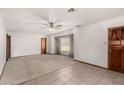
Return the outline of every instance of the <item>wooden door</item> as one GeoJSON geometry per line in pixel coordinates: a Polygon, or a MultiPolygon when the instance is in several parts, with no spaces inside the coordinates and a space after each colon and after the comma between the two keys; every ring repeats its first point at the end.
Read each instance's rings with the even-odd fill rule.
{"type": "Polygon", "coordinates": [[[124,34],[123,29],[124,27],[121,27],[117,28],[109,29],[109,69],[112,70],[122,72],[124,72],[124,51],[123,36],[124,34]]]}
{"type": "Polygon", "coordinates": [[[110,59],[110,64],[111,62],[110,66],[111,64],[110,69],[116,71],[121,71],[121,49],[116,47],[112,47],[114,48],[111,48],[110,59]]]}
{"type": "Polygon", "coordinates": [[[41,54],[46,54],[47,43],[46,45],[47,42],[47,39],[45,38],[41,38],[41,54]]]}
{"type": "Polygon", "coordinates": [[[6,60],[8,61],[9,58],[11,58],[11,36],[7,35],[6,36],[6,60]]]}

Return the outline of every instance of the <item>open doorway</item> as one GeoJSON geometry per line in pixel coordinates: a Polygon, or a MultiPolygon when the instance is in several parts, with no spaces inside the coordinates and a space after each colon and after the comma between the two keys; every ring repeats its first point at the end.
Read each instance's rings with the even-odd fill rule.
{"type": "Polygon", "coordinates": [[[11,59],[11,35],[10,37],[7,33],[6,38],[6,60],[7,62],[10,57],[11,59]]]}
{"type": "Polygon", "coordinates": [[[60,36],[55,38],[56,40],[56,53],[60,55],[70,56],[73,57],[73,45],[74,47],[73,42],[73,35],[68,35],[64,36],[60,36]]]}

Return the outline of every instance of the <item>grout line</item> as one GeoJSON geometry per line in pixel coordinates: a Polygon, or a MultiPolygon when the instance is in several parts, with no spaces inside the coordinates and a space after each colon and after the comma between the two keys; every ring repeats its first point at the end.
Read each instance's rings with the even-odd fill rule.
{"type": "Polygon", "coordinates": [[[74,63],[68,66],[66,66],[60,69],[56,70],[52,72],[47,73],[43,75],[41,75],[30,80],[28,80],[18,84],[18,85],[22,85],[23,84],[34,80],[39,78],[48,74],[53,73],[60,70],[70,66],[75,64],[77,63],[74,63]]]}
{"type": "MultiPolygon", "coordinates": [[[[55,72],[63,69],[67,67],[72,66],[78,63],[85,64],[93,66],[95,65],[85,63],[83,62],[78,61],[73,59],[74,62],[75,60],[75,63],[71,64],[56,70],[42,75],[40,75],[36,77],[35,77],[32,79],[25,81],[22,82],[16,85],[21,85],[34,80],[44,76],[55,72]]],[[[101,78],[98,79],[98,81],[97,86],[100,80],[101,80],[106,73],[107,70],[106,70],[101,77],[101,78]]],[[[5,69],[5,68],[7,64],[7,61],[4,66],[4,68],[1,75],[0,79],[1,81],[1,78],[5,69]]],[[[67,82],[64,82],[61,80],[65,85],[67,82]]],[[[52,80],[54,81],[50,81],[53,82],[57,80],[52,80]]],[[[100,67],[100,68],[105,69],[105,68],[100,67]]],[[[112,83],[113,85],[114,80],[112,83]]],[[[99,67],[98,65],[97,67],[99,67]]],[[[60,80],[59,78],[58,80],[60,80]]],[[[84,81],[85,81],[85,80],[84,79],[84,81]]]]}
{"type": "MultiPolygon", "coordinates": [[[[62,68],[49,73],[47,73],[43,75],[41,75],[30,80],[28,80],[18,84],[18,85],[22,85],[23,84],[34,80],[39,78],[48,74],[53,73],[60,70],[73,65],[77,64],[78,63],[74,63],[68,66],[66,66],[62,68]]],[[[91,65],[89,64],[85,63],[77,61],[78,60],[74,60],[74,61],[84,64],[91,65]]],[[[65,85],[67,83],[66,81],[65,85]]],[[[104,69],[103,67],[102,69],[104,69]]],[[[60,79],[59,78],[59,80],[60,80],[60,79]]]]}
{"type": "MultiPolygon", "coordinates": [[[[98,81],[99,83],[100,81],[104,76],[106,74],[107,70],[106,70],[98,81]]],[[[98,85],[98,84],[97,83],[97,85],[98,85]]]]}

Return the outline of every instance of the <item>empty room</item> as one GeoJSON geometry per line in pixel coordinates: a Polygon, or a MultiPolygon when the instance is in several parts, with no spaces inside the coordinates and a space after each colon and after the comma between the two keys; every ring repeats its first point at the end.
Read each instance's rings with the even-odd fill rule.
{"type": "Polygon", "coordinates": [[[0,8],[0,85],[123,85],[124,83],[124,8],[0,8]]]}

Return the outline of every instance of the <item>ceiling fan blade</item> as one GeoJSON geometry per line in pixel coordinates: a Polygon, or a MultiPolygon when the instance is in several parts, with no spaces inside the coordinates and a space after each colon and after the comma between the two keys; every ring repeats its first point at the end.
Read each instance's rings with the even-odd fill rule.
{"type": "Polygon", "coordinates": [[[84,25],[78,24],[76,25],[74,26],[76,27],[82,27],[84,25]]]}
{"type": "Polygon", "coordinates": [[[59,19],[58,21],[57,19],[55,23],[58,24],[65,25],[63,24],[69,25],[73,23],[73,25],[76,25],[77,21],[77,20],[72,19],[68,19],[64,20],[59,19]]]}
{"type": "Polygon", "coordinates": [[[26,18],[28,17],[22,17],[21,20],[26,23],[46,23],[47,25],[48,21],[49,20],[45,20],[42,18],[30,17],[26,18]]]}
{"type": "Polygon", "coordinates": [[[36,22],[25,22],[28,24],[37,24],[38,26],[38,24],[42,25],[44,23],[36,22]]]}
{"type": "Polygon", "coordinates": [[[47,27],[40,27],[43,28],[49,28],[47,27]]]}
{"type": "Polygon", "coordinates": [[[57,25],[54,27],[59,29],[60,27],[60,29],[64,26],[60,25],[57,25]]]}
{"type": "Polygon", "coordinates": [[[42,23],[29,23],[27,24],[34,25],[45,27],[48,27],[48,24],[42,23]]]}
{"type": "Polygon", "coordinates": [[[46,20],[42,18],[39,20],[43,23],[44,23],[48,24],[49,22],[49,20],[46,20]]]}
{"type": "Polygon", "coordinates": [[[50,27],[46,24],[42,24],[42,28],[47,28],[50,27]]]}
{"type": "Polygon", "coordinates": [[[59,29],[72,28],[76,28],[74,27],[78,28],[84,26],[80,24],[73,25],[71,24],[66,25],[56,26],[55,28],[59,29]]]}
{"type": "Polygon", "coordinates": [[[43,24],[45,23],[41,24],[44,26],[48,26],[48,24],[43,24]]]}

